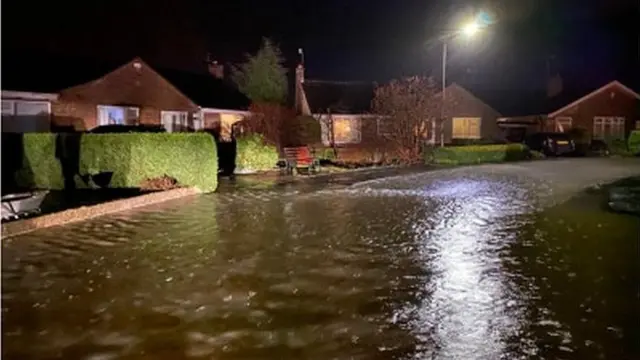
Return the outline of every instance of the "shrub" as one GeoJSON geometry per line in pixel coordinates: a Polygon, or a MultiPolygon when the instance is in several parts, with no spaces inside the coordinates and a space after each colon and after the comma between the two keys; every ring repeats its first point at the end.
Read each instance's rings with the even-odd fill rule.
{"type": "Polygon", "coordinates": [[[56,135],[51,133],[35,133],[33,134],[15,134],[16,137],[21,137],[21,141],[16,145],[22,147],[22,149],[2,149],[5,151],[22,151],[22,162],[15,174],[15,180],[17,185],[22,188],[64,189],[64,180],[61,164],[57,157],[56,135]]]}
{"type": "Polygon", "coordinates": [[[283,132],[283,144],[286,146],[297,146],[312,145],[320,143],[321,139],[321,127],[320,122],[311,116],[300,115],[285,122],[285,128],[283,132]]]}
{"type": "Polygon", "coordinates": [[[533,160],[541,160],[546,158],[546,156],[542,153],[538,151],[530,151],[530,158],[533,160]]]}
{"type": "Polygon", "coordinates": [[[630,150],[627,146],[627,142],[623,139],[611,139],[606,141],[607,145],[608,148],[611,155],[626,156],[632,156],[632,154],[630,150]]]}
{"type": "Polygon", "coordinates": [[[437,148],[425,153],[425,161],[439,164],[457,165],[472,164],[525,160],[530,158],[529,150],[524,144],[508,144],[504,145],[486,145],[460,146],[437,148]]]}
{"type": "Polygon", "coordinates": [[[236,168],[242,171],[264,171],[273,169],[276,165],[279,157],[276,147],[267,143],[263,136],[254,133],[241,136],[237,140],[237,145],[236,168]]]}
{"type": "Polygon", "coordinates": [[[640,130],[635,130],[630,133],[628,140],[628,146],[629,150],[632,154],[636,155],[640,154],[640,130]]]}
{"type": "Polygon", "coordinates": [[[320,148],[316,149],[315,157],[320,160],[336,160],[337,158],[336,153],[333,148],[327,147],[323,147],[325,148],[320,148]]]}
{"type": "MultiPolygon", "coordinates": [[[[78,175],[86,181],[88,175],[112,173],[107,186],[113,188],[137,188],[147,179],[168,176],[176,179],[180,185],[197,187],[203,191],[214,191],[217,185],[217,161],[216,148],[212,137],[207,134],[197,133],[129,133],[125,134],[90,134],[74,135],[79,142],[79,148],[74,151],[64,150],[66,141],[58,141],[65,138],[63,134],[24,134],[24,150],[23,165],[17,176],[18,183],[23,186],[52,189],[64,189],[63,163],[68,174],[71,165],[71,176],[78,175]]],[[[90,185],[85,182],[77,180],[76,185],[83,187],[90,185]]]]}

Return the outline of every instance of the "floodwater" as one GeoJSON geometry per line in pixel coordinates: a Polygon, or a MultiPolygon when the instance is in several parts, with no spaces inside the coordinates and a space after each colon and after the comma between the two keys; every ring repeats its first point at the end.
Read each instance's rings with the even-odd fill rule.
{"type": "MultiPolygon", "coordinates": [[[[41,231],[2,241],[2,359],[539,359],[636,359],[640,357],[639,242],[640,221],[637,217],[609,213],[602,208],[600,194],[577,194],[576,188],[596,180],[597,174],[580,182],[571,177],[551,176],[548,170],[490,166],[413,174],[331,187],[263,187],[183,199],[138,211],[41,231]]],[[[606,176],[626,176],[631,170],[618,166],[606,176]]],[[[571,173],[560,164],[554,173],[571,173]]]]}

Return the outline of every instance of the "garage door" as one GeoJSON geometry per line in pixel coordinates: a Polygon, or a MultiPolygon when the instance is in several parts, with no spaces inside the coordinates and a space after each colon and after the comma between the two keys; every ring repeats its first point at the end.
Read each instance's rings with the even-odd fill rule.
{"type": "Polygon", "coordinates": [[[49,103],[40,101],[8,100],[2,100],[2,132],[45,132],[50,131],[49,103]]]}

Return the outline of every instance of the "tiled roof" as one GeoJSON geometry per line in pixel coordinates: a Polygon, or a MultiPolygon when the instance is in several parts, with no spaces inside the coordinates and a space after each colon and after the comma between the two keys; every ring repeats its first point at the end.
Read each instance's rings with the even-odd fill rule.
{"type": "MultiPolygon", "coordinates": [[[[110,63],[60,56],[50,56],[39,54],[30,54],[22,53],[3,57],[2,65],[2,90],[55,93],[68,88],[86,83],[100,78],[125,64],[125,62],[119,63],[110,63]]],[[[249,107],[250,101],[230,84],[214,77],[208,73],[194,73],[177,70],[155,68],[152,63],[150,66],[196,104],[202,107],[245,110],[249,107]]]]}
{"type": "Polygon", "coordinates": [[[329,109],[332,113],[349,114],[360,114],[369,112],[374,95],[374,83],[341,82],[310,80],[305,80],[303,86],[308,104],[312,113],[326,113],[329,109]]]}

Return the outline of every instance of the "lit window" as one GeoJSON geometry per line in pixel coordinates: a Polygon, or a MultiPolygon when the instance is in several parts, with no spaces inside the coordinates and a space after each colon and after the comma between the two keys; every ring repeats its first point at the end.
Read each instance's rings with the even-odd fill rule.
{"type": "Polygon", "coordinates": [[[360,118],[343,118],[335,117],[332,124],[333,126],[334,141],[336,144],[359,143],[361,139],[360,128],[360,118]]]}
{"type": "Polygon", "coordinates": [[[620,139],[625,137],[625,118],[621,117],[595,117],[594,120],[593,137],[597,139],[620,139]]]}
{"type": "Polygon", "coordinates": [[[556,120],[556,131],[561,132],[567,132],[570,128],[571,130],[572,122],[572,118],[570,117],[558,117],[554,120],[556,120]]]}
{"type": "Polygon", "coordinates": [[[139,116],[139,109],[135,107],[109,106],[101,105],[98,108],[98,125],[118,125],[133,124],[137,123],[139,116]]]}
{"type": "Polygon", "coordinates": [[[453,118],[453,125],[452,138],[459,139],[480,139],[480,130],[481,118],[453,118]]]}

